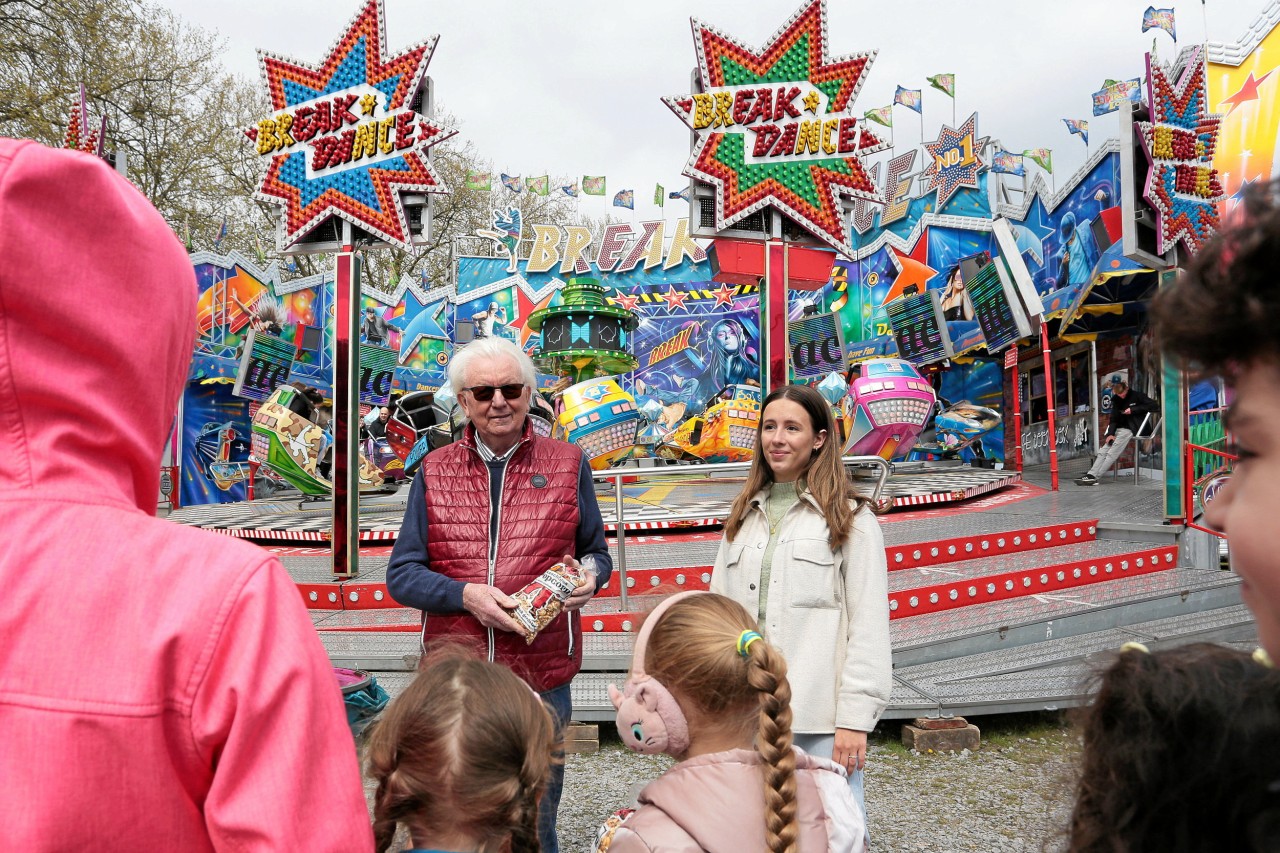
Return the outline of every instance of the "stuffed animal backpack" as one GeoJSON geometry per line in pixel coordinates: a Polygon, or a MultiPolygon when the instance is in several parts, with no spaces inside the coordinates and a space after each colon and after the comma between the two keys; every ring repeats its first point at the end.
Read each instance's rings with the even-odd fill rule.
{"type": "Polygon", "coordinates": [[[616,726],[623,743],[631,749],[644,754],[657,754],[664,753],[676,756],[683,754],[689,746],[688,725],[684,713],[666,686],[645,673],[644,658],[651,627],[656,624],[671,605],[690,596],[708,594],[700,590],[674,594],[652,611],[641,627],[635,642],[631,673],[621,692],[614,684],[609,686],[610,698],[617,712],[616,726]]]}

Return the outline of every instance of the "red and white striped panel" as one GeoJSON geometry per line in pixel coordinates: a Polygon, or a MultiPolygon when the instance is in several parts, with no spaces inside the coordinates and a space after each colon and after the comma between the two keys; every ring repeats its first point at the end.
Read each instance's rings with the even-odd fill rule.
{"type": "Polygon", "coordinates": [[[1084,521],[1061,523],[1023,529],[885,547],[889,571],[1019,552],[1095,540],[1098,519],[1084,521]]]}
{"type": "MultiPolygon", "coordinates": [[[[723,520],[718,518],[705,518],[696,520],[680,521],[645,521],[627,522],[625,528],[627,532],[636,531],[680,529],[720,526],[723,520]]],[[[618,527],[616,523],[605,523],[605,531],[616,533],[618,527]]]]}
{"type": "Polygon", "coordinates": [[[1019,597],[1039,595],[1128,576],[1176,568],[1178,546],[1165,546],[1100,558],[1096,557],[1045,567],[1020,570],[926,586],[894,592],[889,595],[890,618],[894,619],[1019,597]]]}
{"type": "MultiPolygon", "coordinates": [[[[627,588],[629,594],[646,595],[669,593],[691,590],[705,590],[709,587],[712,565],[680,568],[627,570],[627,588]]],[[[619,575],[616,569],[609,582],[597,592],[596,598],[609,597],[618,598],[620,594],[618,582],[619,575]]]]}

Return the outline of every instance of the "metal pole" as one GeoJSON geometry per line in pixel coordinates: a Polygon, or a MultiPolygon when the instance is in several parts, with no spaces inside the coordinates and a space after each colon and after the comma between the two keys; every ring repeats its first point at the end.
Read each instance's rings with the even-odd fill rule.
{"type": "Polygon", "coordinates": [[[359,402],[359,332],[361,260],[354,252],[351,224],[343,220],[342,248],[336,259],[335,318],[334,427],[332,478],[333,490],[332,570],[335,578],[350,578],[358,575],[359,515],[358,510],[359,476],[358,421],[359,402]]]}
{"type": "Polygon", "coordinates": [[[1014,354],[1011,367],[1012,399],[1014,434],[1015,466],[1020,473],[1023,469],[1022,454],[1022,441],[1020,399],[1020,386],[1017,353],[1018,346],[1015,342],[1011,347],[1014,354]]]}
{"type": "Polygon", "coordinates": [[[781,243],[782,263],[782,280],[779,299],[781,320],[777,322],[780,327],[777,331],[777,335],[782,344],[782,352],[779,360],[780,374],[780,384],[774,388],[789,384],[788,365],[790,354],[788,332],[788,318],[789,314],[787,302],[789,291],[789,244],[784,236],[781,243]]]}
{"type": "Polygon", "coordinates": [[[1099,450],[1099,434],[1100,384],[1097,367],[1096,341],[1090,341],[1090,368],[1091,388],[1090,392],[1092,413],[1092,447],[1095,457],[1099,450]]]}
{"type": "Polygon", "coordinates": [[[1056,435],[1056,399],[1051,366],[1051,355],[1047,324],[1042,317],[1041,326],[1041,340],[1043,353],[1046,388],[1048,444],[1050,457],[1051,487],[1053,491],[1058,491],[1059,481],[1059,474],[1056,435]]]}
{"type": "Polygon", "coordinates": [[[616,567],[618,576],[620,601],[620,609],[626,610],[628,602],[627,574],[625,552],[625,537],[624,498],[622,488],[623,475],[619,473],[614,476],[616,535],[618,558],[616,567]]]}

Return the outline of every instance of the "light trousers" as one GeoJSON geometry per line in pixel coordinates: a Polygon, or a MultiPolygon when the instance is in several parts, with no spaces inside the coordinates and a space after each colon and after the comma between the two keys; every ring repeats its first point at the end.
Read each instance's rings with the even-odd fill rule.
{"type": "Polygon", "coordinates": [[[1095,477],[1099,477],[1114,465],[1133,437],[1133,431],[1122,428],[1116,431],[1114,441],[1108,445],[1103,446],[1088,473],[1095,477]]]}

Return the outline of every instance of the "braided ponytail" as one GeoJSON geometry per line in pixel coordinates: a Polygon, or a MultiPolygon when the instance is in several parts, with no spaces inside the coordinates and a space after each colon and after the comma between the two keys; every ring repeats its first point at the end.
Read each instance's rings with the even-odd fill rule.
{"type": "Polygon", "coordinates": [[[790,706],[791,690],[786,677],[786,665],[780,653],[767,643],[759,642],[748,649],[748,682],[759,694],[759,724],[756,742],[758,750],[765,762],[766,839],[770,853],[794,853],[797,848],[798,833],[796,791],[796,759],[791,728],[792,714],[790,706]]]}

